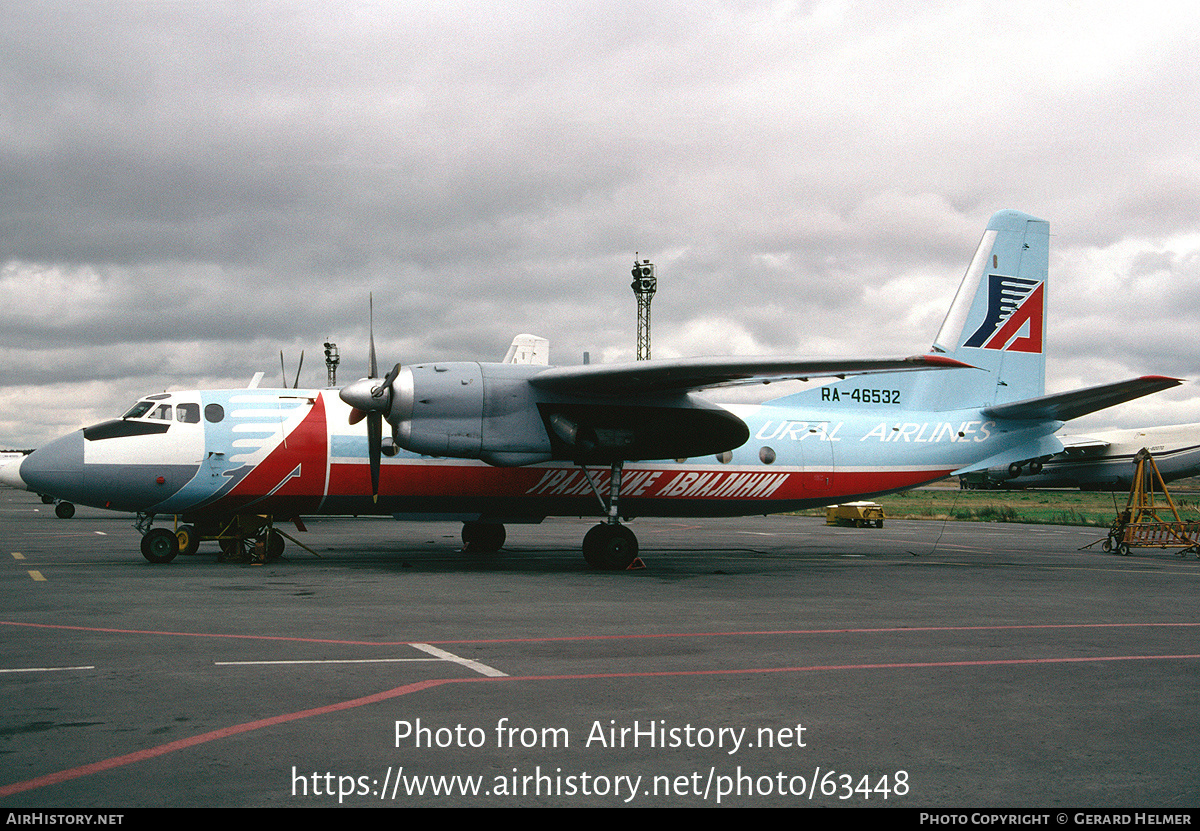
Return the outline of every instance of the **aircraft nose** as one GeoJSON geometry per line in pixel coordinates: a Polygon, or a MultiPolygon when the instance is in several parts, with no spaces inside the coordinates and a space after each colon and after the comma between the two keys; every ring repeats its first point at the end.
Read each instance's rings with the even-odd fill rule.
{"type": "Polygon", "coordinates": [[[78,502],[84,479],[84,437],[82,431],[76,431],[53,441],[36,450],[22,460],[17,472],[25,487],[35,492],[78,502]]]}

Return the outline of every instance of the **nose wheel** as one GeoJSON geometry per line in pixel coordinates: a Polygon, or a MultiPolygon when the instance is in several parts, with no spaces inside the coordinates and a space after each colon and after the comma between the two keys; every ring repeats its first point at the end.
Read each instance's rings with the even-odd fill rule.
{"type": "Polygon", "coordinates": [[[152,528],[143,535],[141,542],[141,551],[146,560],[156,564],[163,564],[171,562],[179,553],[179,541],[175,533],[168,529],[160,527],[161,528],[152,528]]]}

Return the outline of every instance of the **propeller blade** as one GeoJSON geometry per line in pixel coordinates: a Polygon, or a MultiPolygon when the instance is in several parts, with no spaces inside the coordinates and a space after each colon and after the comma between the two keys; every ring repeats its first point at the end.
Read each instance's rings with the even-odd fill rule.
{"type": "Polygon", "coordinates": [[[287,386],[286,379],[286,371],[284,361],[284,354],[282,350],[280,351],[281,373],[282,385],[286,390],[287,386]]]}
{"type": "Polygon", "coordinates": [[[373,501],[378,501],[382,444],[382,416],[379,412],[368,413],[368,437],[370,469],[373,501]]]}
{"type": "Polygon", "coordinates": [[[367,413],[357,408],[352,408],[349,417],[349,424],[353,425],[358,423],[364,419],[367,415],[367,413]]]}
{"type": "Polygon", "coordinates": [[[387,391],[390,397],[393,382],[395,381],[401,369],[401,365],[398,361],[385,377],[381,387],[387,391]]]}
{"type": "Polygon", "coordinates": [[[298,383],[301,370],[303,364],[304,356],[304,351],[302,350],[300,357],[293,387],[294,389],[298,389],[298,383]]]}
{"type": "Polygon", "coordinates": [[[373,295],[369,295],[369,313],[370,317],[369,334],[369,358],[368,377],[373,379],[378,377],[376,353],[375,344],[373,336],[373,295]]]}

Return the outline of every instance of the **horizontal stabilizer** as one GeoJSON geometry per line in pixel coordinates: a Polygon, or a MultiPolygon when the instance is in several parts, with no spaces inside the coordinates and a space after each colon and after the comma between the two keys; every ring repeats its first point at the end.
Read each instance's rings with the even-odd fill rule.
{"type": "Polygon", "coordinates": [[[529,383],[539,388],[565,394],[590,395],[677,393],[716,387],[787,380],[807,380],[814,377],[832,377],[913,370],[972,368],[967,364],[944,356],[922,355],[899,359],[821,359],[716,357],[645,361],[616,364],[591,364],[550,368],[529,378],[529,383]]]}
{"type": "Polygon", "coordinates": [[[985,415],[995,418],[1018,420],[1049,420],[1066,421],[1181,384],[1182,380],[1163,376],[1143,376],[1138,378],[1062,393],[991,406],[984,409],[985,415]]]}
{"type": "Polygon", "coordinates": [[[548,365],[549,359],[549,341],[545,338],[529,334],[518,334],[512,342],[502,363],[511,364],[548,365]]]}

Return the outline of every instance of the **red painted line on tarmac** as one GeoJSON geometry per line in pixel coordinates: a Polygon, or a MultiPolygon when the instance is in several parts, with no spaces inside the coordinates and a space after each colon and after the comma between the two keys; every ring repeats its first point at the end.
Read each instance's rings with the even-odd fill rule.
{"type": "Polygon", "coordinates": [[[493,639],[435,640],[425,640],[420,643],[437,644],[535,643],[542,642],[611,640],[632,639],[734,637],[780,635],[867,634],[934,632],[1004,631],[1013,630],[1178,627],[1200,627],[1200,623],[1124,623],[993,625],[925,627],[897,627],[863,628],[731,631],[678,633],[636,634],[493,639]]]}
{"type": "Polygon", "coordinates": [[[396,646],[416,643],[443,644],[527,643],[685,638],[736,637],[783,635],[858,634],[929,632],[1012,631],[1047,629],[1163,628],[1200,627],[1200,622],[1144,623],[1037,624],[910,627],[768,630],[590,635],[524,638],[450,639],[439,640],[423,638],[394,641],[368,641],[229,633],[205,633],[127,629],[34,623],[0,620],[0,625],[20,627],[119,634],[132,634],[199,638],[234,639],[369,646],[396,646]]]}
{"type": "Polygon", "coordinates": [[[235,725],[86,765],[5,786],[0,786],[0,797],[6,796],[113,769],[212,741],[288,722],[371,704],[452,682],[472,679],[434,679],[406,685],[372,695],[324,706],[235,725]]]}
{"type": "Polygon", "coordinates": [[[685,677],[854,670],[973,667],[1156,660],[1200,659],[1199,653],[1195,654],[1056,658],[1010,659],[962,661],[825,665],[797,667],[632,672],[529,676],[452,678],[428,680],[391,689],[383,692],[338,703],[240,724],[147,749],[5,786],[0,786],[0,798],[112,769],[220,739],[292,721],[355,708],[410,694],[446,684],[491,682],[585,680],[662,677],[685,677]]]}

